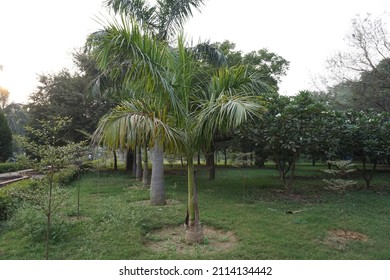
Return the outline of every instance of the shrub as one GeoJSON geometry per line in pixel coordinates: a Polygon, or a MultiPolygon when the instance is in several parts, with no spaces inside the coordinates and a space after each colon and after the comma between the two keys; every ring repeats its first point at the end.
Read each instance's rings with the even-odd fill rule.
{"type": "MultiPolygon", "coordinates": [[[[6,186],[0,189],[0,220],[7,220],[15,210],[20,204],[23,199],[23,195],[27,190],[38,186],[40,180],[31,179],[19,181],[6,186]]],[[[77,175],[80,169],[76,166],[72,165],[60,170],[54,174],[54,178],[55,182],[61,185],[65,185],[70,183],[77,175]]]]}
{"type": "Polygon", "coordinates": [[[18,164],[9,162],[5,162],[7,163],[0,163],[0,173],[14,172],[19,170],[19,168],[18,164]]]}
{"type": "Polygon", "coordinates": [[[65,185],[68,184],[76,178],[80,171],[80,169],[75,165],[71,165],[69,166],[68,166],[55,173],[54,174],[54,181],[59,184],[61,185],[65,185]]]}
{"type": "Polygon", "coordinates": [[[29,180],[19,181],[6,186],[0,189],[0,220],[7,220],[14,211],[21,200],[18,194],[19,192],[23,192],[27,189],[37,185],[36,181],[32,179],[27,179],[29,180]]]}

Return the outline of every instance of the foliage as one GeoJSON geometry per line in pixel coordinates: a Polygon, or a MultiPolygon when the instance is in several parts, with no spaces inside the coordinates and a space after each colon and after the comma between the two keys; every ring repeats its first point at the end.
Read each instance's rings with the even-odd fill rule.
{"type": "Polygon", "coordinates": [[[229,41],[225,41],[221,43],[218,42],[213,45],[222,52],[226,59],[229,66],[242,65],[248,66],[248,71],[256,75],[264,82],[270,87],[277,91],[280,80],[282,76],[285,76],[287,71],[289,67],[289,62],[282,57],[266,49],[262,49],[244,54],[240,51],[235,50],[236,45],[229,41]]]}
{"type": "MultiPolygon", "coordinates": [[[[53,116],[65,118],[69,118],[70,120],[63,129],[63,141],[67,141],[78,142],[86,139],[85,132],[90,135],[94,130],[100,117],[108,111],[112,106],[111,102],[103,98],[99,97],[89,98],[87,93],[90,89],[90,85],[92,78],[90,73],[84,71],[94,71],[86,66],[81,73],[72,74],[67,70],[63,70],[58,73],[47,75],[42,74],[39,78],[40,84],[37,89],[30,97],[30,101],[27,106],[28,114],[28,121],[27,125],[35,129],[39,129],[41,125],[37,120],[53,121],[53,116]]],[[[86,58],[78,65],[82,66],[87,63],[86,58]]],[[[75,55],[78,60],[83,58],[75,55]]],[[[28,131],[29,137],[34,137],[28,131]]]]}
{"type": "Polygon", "coordinates": [[[366,17],[357,17],[352,20],[352,28],[347,37],[348,49],[344,52],[339,52],[328,61],[328,67],[331,72],[331,78],[336,81],[336,84],[329,88],[328,92],[320,94],[323,98],[333,104],[335,109],[351,109],[357,111],[371,109],[377,112],[389,112],[390,108],[389,89],[389,70],[390,48],[388,30],[382,19],[373,17],[369,15],[366,17]]]}
{"type": "Polygon", "coordinates": [[[255,151],[256,155],[256,162],[261,165],[268,158],[272,159],[275,163],[280,173],[280,177],[285,187],[287,192],[291,192],[294,176],[295,165],[299,157],[303,154],[313,154],[320,153],[319,149],[321,142],[324,142],[319,131],[323,127],[322,119],[323,105],[315,101],[310,92],[302,91],[296,96],[291,98],[277,95],[270,95],[266,100],[268,110],[263,117],[247,124],[241,132],[240,137],[237,143],[238,147],[245,147],[245,152],[255,151]]]}
{"type": "Polygon", "coordinates": [[[326,169],[323,171],[331,175],[335,178],[328,179],[324,179],[324,182],[328,184],[326,188],[334,191],[338,191],[342,193],[346,193],[345,192],[348,188],[353,186],[356,185],[356,181],[352,180],[348,180],[348,174],[356,171],[351,161],[346,161],[341,160],[337,161],[328,161],[328,163],[332,166],[336,167],[336,169],[326,169]]]}
{"type": "Polygon", "coordinates": [[[12,156],[12,133],[9,127],[6,119],[3,112],[0,109],[0,163],[5,161],[12,156]]]}
{"type": "Polygon", "coordinates": [[[18,171],[19,170],[19,166],[17,164],[9,162],[5,162],[7,163],[0,163],[0,174],[3,173],[18,171]]]}
{"type": "Polygon", "coordinates": [[[115,13],[125,15],[135,19],[138,22],[146,27],[155,36],[160,40],[167,41],[178,32],[177,31],[182,29],[186,20],[192,16],[192,10],[195,9],[200,10],[205,0],[184,0],[179,2],[167,0],[162,1],[158,1],[152,6],[149,1],[141,0],[129,0],[125,1],[121,0],[105,0],[106,6],[112,9],[115,13]]]}
{"type": "Polygon", "coordinates": [[[32,187],[36,185],[36,181],[29,179],[27,180],[19,181],[11,184],[4,187],[0,188],[0,220],[5,220],[9,219],[18,207],[21,201],[18,197],[17,193],[23,193],[27,189],[32,187]]]}
{"type": "Polygon", "coordinates": [[[74,176],[73,171],[68,174],[55,176],[55,171],[68,165],[81,157],[83,150],[82,143],[69,143],[65,145],[59,145],[63,140],[61,133],[63,129],[71,119],[58,117],[51,121],[40,120],[41,128],[39,129],[28,127],[26,129],[35,139],[39,139],[39,142],[23,137],[19,137],[19,144],[30,153],[38,159],[37,166],[42,172],[46,174],[38,183],[38,187],[30,192],[21,193],[21,199],[32,203],[37,209],[41,211],[46,218],[46,235],[45,239],[46,245],[46,249],[45,258],[49,259],[49,249],[50,237],[52,236],[51,225],[56,210],[61,207],[64,200],[63,192],[60,187],[60,182],[65,181],[70,176],[74,176]]]}
{"type": "Polygon", "coordinates": [[[9,126],[11,130],[14,135],[24,135],[25,132],[23,127],[27,125],[27,113],[26,106],[22,104],[18,103],[11,103],[4,109],[4,113],[7,119],[9,126]]]}
{"type": "Polygon", "coordinates": [[[364,17],[358,16],[352,20],[352,28],[347,36],[348,50],[343,52],[339,52],[328,61],[328,68],[332,71],[333,77],[340,82],[345,81],[353,81],[356,77],[357,74],[376,69],[379,62],[384,59],[390,57],[389,39],[388,32],[384,23],[381,18],[374,18],[370,15],[364,17]]]}

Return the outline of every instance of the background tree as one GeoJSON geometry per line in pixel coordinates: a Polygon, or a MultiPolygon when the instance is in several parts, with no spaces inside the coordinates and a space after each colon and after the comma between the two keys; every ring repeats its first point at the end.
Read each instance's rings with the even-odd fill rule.
{"type": "Polygon", "coordinates": [[[362,172],[366,189],[370,188],[370,183],[374,175],[377,166],[380,162],[384,162],[386,158],[390,153],[389,146],[389,115],[385,113],[378,114],[371,111],[361,112],[349,111],[345,113],[346,128],[341,139],[342,144],[341,149],[346,156],[362,162],[362,172]]]}
{"type": "MultiPolygon", "coordinates": [[[[261,94],[266,99],[265,95],[269,94],[272,92],[277,92],[279,82],[281,77],[286,74],[290,63],[282,57],[274,53],[270,52],[266,49],[262,49],[245,54],[240,51],[235,50],[236,45],[229,41],[225,41],[221,43],[218,42],[211,45],[222,52],[225,58],[228,66],[244,66],[253,79],[261,80],[263,84],[263,89],[261,90],[261,94]]],[[[234,136],[233,130],[227,135],[216,135],[214,144],[210,146],[210,150],[205,152],[206,164],[209,168],[209,179],[215,179],[215,169],[214,160],[215,149],[219,144],[221,142],[232,140],[234,136]]],[[[253,124],[250,123],[243,125],[242,130],[250,130],[253,124]]],[[[261,144],[259,143],[252,147],[258,150],[257,156],[260,154],[261,144]]],[[[246,137],[242,137],[239,145],[242,147],[246,137]]],[[[247,151],[249,146],[244,150],[247,151]]],[[[258,122],[255,119],[254,122],[258,122]]]]}
{"type": "Polygon", "coordinates": [[[388,32],[384,23],[380,18],[374,18],[369,15],[363,18],[359,16],[352,20],[352,28],[346,39],[349,48],[343,52],[339,52],[330,59],[327,62],[331,80],[336,83],[328,91],[325,95],[327,100],[331,100],[331,103],[359,111],[360,110],[370,108],[378,112],[389,112],[389,94],[388,90],[389,86],[388,74],[389,72],[390,44],[388,32]]]}
{"type": "Polygon", "coordinates": [[[5,118],[4,114],[0,109],[0,162],[4,162],[9,158],[12,156],[12,133],[8,125],[7,119],[5,118]]]}
{"type": "Polygon", "coordinates": [[[281,96],[277,94],[271,95],[266,99],[266,105],[267,111],[262,118],[258,119],[250,124],[243,132],[239,140],[240,146],[250,147],[255,153],[259,166],[268,158],[274,161],[284,185],[286,192],[291,193],[294,179],[295,166],[298,159],[302,154],[311,154],[320,153],[320,145],[322,140],[319,133],[319,129],[321,125],[322,112],[324,108],[321,103],[316,102],[310,93],[306,91],[302,91],[298,95],[293,97],[281,96]]]}
{"type": "Polygon", "coordinates": [[[379,18],[373,18],[370,14],[365,17],[358,16],[352,20],[352,29],[346,37],[346,42],[348,46],[347,50],[336,53],[333,57],[328,60],[328,67],[332,74],[332,78],[339,82],[346,81],[351,81],[355,80],[358,74],[367,71],[375,70],[379,62],[382,60],[390,57],[390,44],[388,32],[383,21],[379,18]]]}
{"type": "Polygon", "coordinates": [[[71,119],[64,131],[64,140],[76,142],[84,140],[86,136],[82,131],[92,134],[96,128],[99,118],[105,114],[113,105],[114,101],[108,99],[104,96],[88,94],[92,91],[92,83],[98,72],[96,64],[91,58],[80,52],[74,52],[74,63],[78,68],[77,72],[73,73],[66,69],[64,69],[54,74],[44,74],[40,75],[39,80],[40,84],[34,93],[30,95],[30,100],[27,105],[28,117],[28,125],[34,128],[39,128],[40,124],[36,120],[50,120],[51,116],[57,116],[66,117],[71,119]]]}
{"type": "Polygon", "coordinates": [[[365,110],[369,108],[377,112],[390,112],[390,57],[380,61],[373,70],[365,71],[361,73],[359,80],[351,84],[352,92],[352,99],[353,105],[355,110],[365,110]]]}
{"type": "Polygon", "coordinates": [[[256,51],[252,51],[244,54],[240,51],[235,50],[236,44],[227,40],[219,44],[218,42],[213,45],[221,51],[225,55],[228,66],[241,65],[247,65],[249,73],[256,73],[268,86],[273,88],[276,92],[278,89],[278,84],[280,81],[281,77],[285,76],[289,67],[289,63],[287,60],[273,52],[270,51],[264,48],[256,51]]]}

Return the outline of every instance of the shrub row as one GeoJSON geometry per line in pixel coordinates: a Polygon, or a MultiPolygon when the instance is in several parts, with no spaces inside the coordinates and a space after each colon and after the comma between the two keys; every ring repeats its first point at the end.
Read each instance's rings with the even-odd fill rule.
{"type": "MultiPolygon", "coordinates": [[[[0,188],[0,220],[7,220],[10,216],[15,208],[17,208],[21,201],[15,198],[12,194],[14,194],[35,186],[39,184],[39,179],[26,179],[28,180],[19,181],[11,184],[4,187],[0,188]]],[[[70,183],[77,176],[79,172],[79,168],[76,166],[69,166],[66,168],[62,169],[54,174],[54,178],[55,182],[61,185],[65,185],[70,183]]]]}
{"type": "Polygon", "coordinates": [[[0,173],[14,172],[20,170],[20,166],[18,164],[14,163],[7,162],[5,163],[0,163],[0,173]]]}

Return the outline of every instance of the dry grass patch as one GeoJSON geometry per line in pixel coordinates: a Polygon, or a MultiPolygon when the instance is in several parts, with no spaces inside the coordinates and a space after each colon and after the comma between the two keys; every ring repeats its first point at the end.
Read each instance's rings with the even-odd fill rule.
{"type": "Polygon", "coordinates": [[[165,227],[159,230],[147,234],[146,237],[145,246],[154,251],[158,252],[175,253],[181,255],[203,254],[212,253],[224,253],[232,250],[237,244],[237,238],[232,231],[225,231],[211,227],[203,226],[204,238],[204,243],[199,245],[190,245],[186,244],[184,239],[185,235],[185,229],[183,225],[179,226],[173,227],[165,227]]]}
{"type": "Polygon", "coordinates": [[[361,241],[363,242],[368,241],[368,237],[365,235],[358,232],[345,230],[338,229],[336,230],[332,230],[328,231],[328,236],[324,242],[327,245],[338,249],[343,250],[348,242],[353,241],[361,241]]]}

